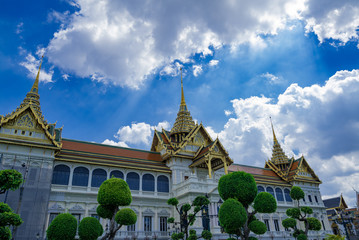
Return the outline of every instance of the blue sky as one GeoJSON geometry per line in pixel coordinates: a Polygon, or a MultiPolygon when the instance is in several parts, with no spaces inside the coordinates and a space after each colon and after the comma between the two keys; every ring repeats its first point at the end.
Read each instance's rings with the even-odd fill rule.
{"type": "Polygon", "coordinates": [[[179,68],[182,67],[186,101],[194,119],[204,124],[211,135],[220,138],[234,162],[262,167],[271,154],[272,139],[269,119],[271,115],[281,145],[289,157],[304,155],[323,182],[321,189],[324,198],[338,196],[341,192],[351,207],[355,205],[355,194],[352,188],[359,190],[359,69],[358,46],[359,4],[355,1],[294,0],[260,1],[170,1],[119,1],[63,0],[59,1],[38,1],[34,4],[27,1],[7,1],[0,9],[0,74],[1,78],[0,99],[0,114],[9,113],[19,105],[32,86],[42,54],[45,55],[40,81],[41,107],[46,119],[64,127],[62,137],[149,150],[154,129],[171,128],[178,110],[180,99],[180,81],[179,68]]]}

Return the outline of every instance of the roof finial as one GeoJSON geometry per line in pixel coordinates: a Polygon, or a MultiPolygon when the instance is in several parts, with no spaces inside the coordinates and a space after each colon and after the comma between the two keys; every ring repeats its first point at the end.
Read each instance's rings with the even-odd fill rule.
{"type": "Polygon", "coordinates": [[[31,92],[38,93],[38,91],[39,77],[41,68],[44,55],[43,57],[42,55],[42,57],[38,71],[35,81],[31,89],[31,92]]]}
{"type": "Polygon", "coordinates": [[[180,68],[181,74],[181,105],[186,105],[184,95],[183,86],[182,71],[182,67],[180,68]]]}
{"type": "Polygon", "coordinates": [[[274,144],[278,142],[275,134],[274,129],[272,122],[271,115],[270,118],[271,126],[273,134],[273,138],[274,144]]]}

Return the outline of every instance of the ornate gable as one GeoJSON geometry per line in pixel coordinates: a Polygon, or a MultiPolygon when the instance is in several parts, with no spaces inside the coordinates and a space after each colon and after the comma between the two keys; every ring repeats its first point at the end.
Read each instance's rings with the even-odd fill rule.
{"type": "Polygon", "coordinates": [[[12,141],[23,142],[25,141],[34,144],[48,145],[53,148],[59,149],[61,146],[61,136],[62,128],[55,129],[56,124],[49,124],[43,117],[41,110],[38,91],[39,75],[41,67],[41,64],[35,81],[30,91],[17,109],[10,114],[0,117],[0,141],[12,141]]]}

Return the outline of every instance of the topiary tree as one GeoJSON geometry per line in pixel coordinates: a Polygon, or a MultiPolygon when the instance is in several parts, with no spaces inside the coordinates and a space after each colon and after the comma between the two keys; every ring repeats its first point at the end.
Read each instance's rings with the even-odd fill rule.
{"type": "Polygon", "coordinates": [[[6,192],[8,190],[16,190],[21,184],[23,182],[22,175],[21,173],[13,169],[9,169],[7,170],[1,170],[0,173],[0,194],[2,194],[6,192]]]}
{"type": "Polygon", "coordinates": [[[78,232],[79,236],[81,240],[95,240],[103,234],[103,228],[99,221],[96,218],[92,217],[87,217],[82,219],[79,225],[78,232]]]}
{"type": "Polygon", "coordinates": [[[321,228],[321,224],[319,220],[315,218],[306,216],[313,213],[312,208],[304,206],[305,207],[300,207],[299,200],[304,198],[304,192],[301,188],[297,186],[293,186],[290,192],[290,197],[297,202],[297,207],[287,209],[286,214],[290,217],[282,221],[282,225],[286,228],[290,228],[294,230],[293,236],[299,240],[307,240],[308,229],[309,230],[319,231],[321,228]],[[297,220],[304,223],[304,231],[297,228],[297,220]]]}
{"type": "MultiPolygon", "coordinates": [[[[180,211],[178,207],[179,201],[175,198],[171,198],[166,202],[170,205],[174,206],[180,217],[181,231],[180,233],[172,233],[171,238],[175,240],[180,239],[187,239],[189,238],[188,233],[188,228],[193,225],[196,219],[197,214],[203,207],[208,205],[209,201],[207,197],[203,196],[197,196],[194,200],[192,204],[187,203],[182,206],[180,211]],[[194,208],[191,214],[190,212],[191,208],[194,207],[194,208]]],[[[174,223],[175,219],[173,218],[169,218],[167,223],[174,223]]],[[[205,233],[206,238],[209,234],[205,232],[205,233]]],[[[204,238],[202,234],[201,236],[204,238]]],[[[191,237],[194,238],[194,236],[191,237]]]]}
{"type": "Polygon", "coordinates": [[[222,176],[219,181],[218,190],[221,197],[224,201],[219,210],[219,214],[218,215],[220,224],[226,233],[234,235],[243,240],[253,240],[257,238],[253,237],[249,237],[250,232],[260,235],[265,233],[267,229],[266,225],[262,222],[256,219],[255,214],[258,213],[272,213],[276,211],[277,205],[275,198],[270,193],[262,192],[258,194],[256,183],[252,175],[246,172],[238,171],[240,172],[235,172],[222,176]],[[249,210],[252,205],[253,211],[249,210]]]}
{"type": "Polygon", "coordinates": [[[110,219],[109,229],[101,239],[103,240],[107,239],[109,240],[113,240],[115,236],[117,231],[124,225],[131,225],[135,224],[137,220],[137,216],[132,209],[128,208],[119,209],[119,206],[128,206],[132,202],[132,198],[130,190],[127,183],[123,180],[119,178],[112,178],[103,182],[99,189],[97,200],[100,205],[97,208],[97,214],[103,218],[110,219]]]}
{"type": "Polygon", "coordinates": [[[51,223],[46,232],[47,232],[47,239],[52,240],[72,240],[75,238],[76,234],[77,226],[77,222],[76,218],[72,215],[68,213],[63,213],[58,215],[57,215],[51,223]]]}
{"type": "Polygon", "coordinates": [[[6,204],[1,202],[0,205],[0,239],[2,239],[6,240],[11,239],[11,232],[9,228],[9,226],[18,226],[23,222],[18,214],[13,213],[12,209],[6,204]]]}
{"type": "MultiPolygon", "coordinates": [[[[12,238],[10,229],[8,228],[11,226],[17,227],[23,222],[18,214],[14,213],[12,209],[8,205],[4,203],[0,203],[0,239],[10,239],[12,238]]],[[[12,169],[7,170],[0,170],[0,194],[4,193],[8,190],[16,190],[20,186],[23,181],[21,173],[12,169]]]]}
{"type": "Polygon", "coordinates": [[[208,240],[212,238],[212,234],[211,232],[207,230],[203,230],[201,234],[201,236],[197,236],[196,231],[194,229],[190,229],[192,230],[189,230],[189,235],[188,240],[196,240],[202,238],[206,240],[208,240]]]}

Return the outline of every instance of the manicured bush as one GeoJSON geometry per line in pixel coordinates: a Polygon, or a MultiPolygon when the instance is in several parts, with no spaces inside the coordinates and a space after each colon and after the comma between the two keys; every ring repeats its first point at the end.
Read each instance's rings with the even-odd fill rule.
{"type": "Polygon", "coordinates": [[[167,203],[170,205],[177,206],[179,202],[178,201],[176,198],[172,198],[168,199],[167,203]]]}
{"type": "Polygon", "coordinates": [[[10,231],[9,227],[0,227],[0,239],[3,240],[8,240],[12,239],[11,229],[10,231]]]}
{"type": "Polygon", "coordinates": [[[266,213],[272,213],[276,211],[277,207],[277,203],[273,196],[270,193],[266,192],[260,192],[255,198],[253,207],[257,212],[266,213]]]}
{"type": "Polygon", "coordinates": [[[95,240],[100,236],[101,236],[103,232],[103,228],[99,221],[96,218],[92,217],[87,217],[82,219],[79,225],[78,232],[79,236],[81,240],[95,240]]]}
{"type": "Polygon", "coordinates": [[[282,222],[282,224],[284,228],[289,228],[287,229],[291,228],[295,228],[296,224],[296,220],[293,218],[287,218],[286,220],[285,218],[282,222]]]}
{"type": "Polygon", "coordinates": [[[297,186],[293,186],[290,192],[290,197],[295,200],[299,200],[304,198],[304,192],[301,188],[297,186]]]}
{"type": "Polygon", "coordinates": [[[312,214],[313,212],[312,208],[308,207],[304,207],[306,206],[300,208],[300,210],[304,213],[308,214],[312,214]]]}
{"type": "Polygon", "coordinates": [[[224,229],[227,233],[232,234],[236,233],[237,229],[243,226],[244,224],[247,220],[247,216],[246,211],[242,204],[236,200],[231,198],[229,198],[220,207],[218,215],[220,224],[224,229]]]}
{"type": "Polygon", "coordinates": [[[13,169],[10,169],[6,170],[1,170],[0,173],[0,193],[4,193],[7,190],[16,190],[21,184],[23,182],[22,175],[21,173],[13,169]]]}
{"type": "Polygon", "coordinates": [[[311,217],[307,218],[307,220],[309,224],[309,230],[312,230],[317,231],[321,230],[321,224],[319,220],[315,218],[311,217]]]}
{"type": "Polygon", "coordinates": [[[207,230],[203,230],[201,234],[201,237],[204,239],[208,240],[212,238],[212,233],[211,232],[207,230]]]}
{"type": "Polygon", "coordinates": [[[137,220],[137,216],[133,210],[129,208],[123,208],[118,211],[115,217],[115,220],[118,224],[123,225],[131,225],[135,224],[137,220]]]}
{"type": "Polygon", "coordinates": [[[287,216],[298,219],[300,216],[300,210],[297,208],[290,208],[286,210],[286,212],[287,216]]]}
{"type": "Polygon", "coordinates": [[[73,240],[76,234],[77,226],[77,221],[75,217],[68,213],[62,213],[55,217],[55,218],[51,223],[47,230],[47,239],[52,240],[73,240]]]}
{"type": "Polygon", "coordinates": [[[297,240],[307,240],[307,236],[304,234],[300,234],[297,236],[297,240]]]}
{"type": "Polygon", "coordinates": [[[218,190],[222,199],[225,200],[229,198],[237,199],[239,201],[244,205],[242,206],[247,206],[253,202],[257,194],[257,188],[256,183],[252,175],[248,173],[244,172],[235,172],[225,175],[220,178],[218,186],[218,190]]]}
{"type": "Polygon", "coordinates": [[[258,235],[262,235],[263,234],[267,231],[267,227],[266,226],[263,222],[256,220],[254,221],[252,221],[249,225],[249,229],[254,233],[258,235]]]}
{"type": "Polygon", "coordinates": [[[113,217],[114,213],[114,207],[112,206],[107,206],[99,205],[96,210],[97,213],[101,218],[110,219],[113,217]]]}
{"type": "Polygon", "coordinates": [[[100,205],[111,206],[125,206],[129,205],[132,201],[132,198],[130,190],[127,183],[123,180],[119,178],[112,178],[103,182],[99,189],[97,198],[98,202],[100,205]]]}

